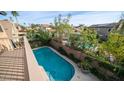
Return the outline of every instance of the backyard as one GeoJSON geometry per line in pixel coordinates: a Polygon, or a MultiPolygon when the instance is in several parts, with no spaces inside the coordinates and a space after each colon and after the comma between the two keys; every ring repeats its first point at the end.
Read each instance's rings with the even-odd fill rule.
{"type": "Polygon", "coordinates": [[[117,29],[113,29],[108,35],[108,37],[105,41],[100,38],[95,30],[95,29],[88,27],[84,25],[80,26],[79,31],[80,29],[80,33],[75,32],[74,27],[69,23],[71,16],[71,15],[66,16],[68,17],[62,18],[60,14],[58,17],[56,17],[54,21],[51,25],[52,29],[54,29],[54,31],[49,31],[43,28],[41,28],[36,25],[31,25],[31,29],[27,29],[27,37],[29,41],[32,48],[35,48],[43,46],[49,46],[54,48],[77,64],[77,65],[81,70],[84,73],[88,72],[87,73],[91,72],[101,80],[124,80],[124,68],[123,70],[124,62],[124,36],[123,32],[124,28],[124,22],[122,22],[123,26],[117,31],[117,29]]]}

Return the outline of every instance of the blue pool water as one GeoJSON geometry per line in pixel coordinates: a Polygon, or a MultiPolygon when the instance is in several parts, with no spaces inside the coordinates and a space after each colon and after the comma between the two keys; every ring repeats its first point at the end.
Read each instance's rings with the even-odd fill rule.
{"type": "Polygon", "coordinates": [[[48,74],[50,80],[62,81],[66,81],[71,80],[71,79],[73,76],[75,72],[74,67],[68,62],[53,51],[49,48],[47,47],[43,47],[45,48],[41,48],[34,50],[33,51],[33,52],[36,58],[39,65],[44,67],[44,68],[47,73],[47,76],[48,74]]]}

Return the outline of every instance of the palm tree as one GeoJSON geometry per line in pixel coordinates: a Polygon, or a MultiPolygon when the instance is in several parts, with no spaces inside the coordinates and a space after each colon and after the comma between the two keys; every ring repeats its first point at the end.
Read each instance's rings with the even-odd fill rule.
{"type": "Polygon", "coordinates": [[[10,21],[14,22],[12,21],[14,21],[12,17],[9,17],[10,21]]]}
{"type": "Polygon", "coordinates": [[[0,15],[6,16],[8,14],[4,11],[0,11],[0,15]]]}
{"type": "Polygon", "coordinates": [[[17,25],[18,23],[17,15],[18,17],[19,15],[20,14],[16,11],[12,11],[11,14],[15,17],[16,21],[17,25]]]}

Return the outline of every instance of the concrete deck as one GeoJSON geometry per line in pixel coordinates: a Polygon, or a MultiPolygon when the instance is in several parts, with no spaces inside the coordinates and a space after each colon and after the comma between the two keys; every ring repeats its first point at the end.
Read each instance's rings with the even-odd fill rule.
{"type": "Polygon", "coordinates": [[[26,61],[24,48],[19,48],[21,49],[17,49],[12,51],[7,51],[1,54],[0,57],[0,81],[5,81],[3,80],[12,81],[10,80],[14,81],[18,80],[19,81],[25,81],[29,80],[28,74],[27,63],[26,61]]]}

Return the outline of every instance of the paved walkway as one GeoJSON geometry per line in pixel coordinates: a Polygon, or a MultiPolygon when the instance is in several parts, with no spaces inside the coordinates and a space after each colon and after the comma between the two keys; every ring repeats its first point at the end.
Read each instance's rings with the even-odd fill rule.
{"type": "Polygon", "coordinates": [[[99,79],[91,73],[83,73],[79,67],[75,64],[72,65],[75,67],[75,74],[73,78],[72,77],[72,81],[99,81],[99,79]]]}
{"type": "Polygon", "coordinates": [[[28,77],[27,63],[26,62],[24,50],[22,47],[21,49],[17,49],[13,51],[7,51],[1,54],[0,57],[0,79],[1,81],[6,80],[8,81],[13,80],[13,81],[18,80],[20,81],[29,80],[28,77]]]}

